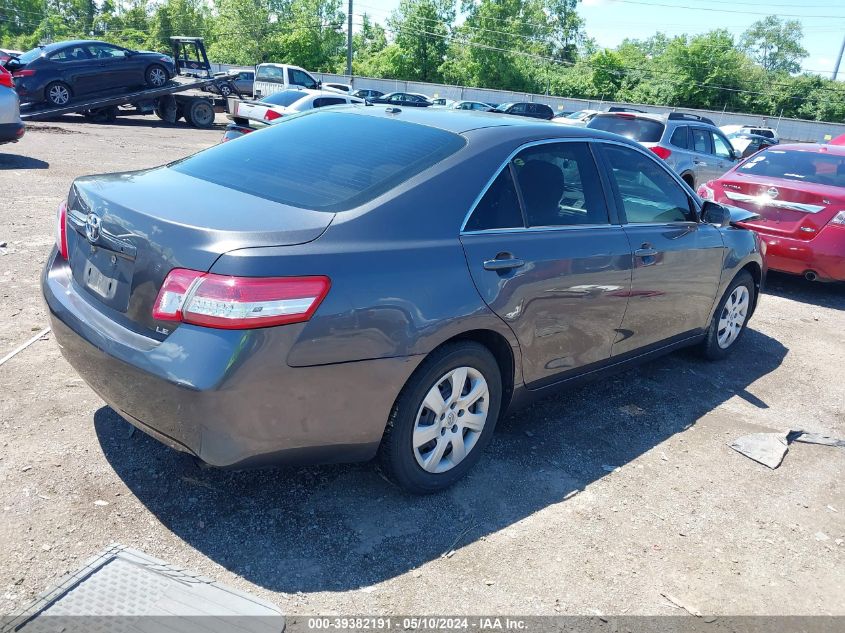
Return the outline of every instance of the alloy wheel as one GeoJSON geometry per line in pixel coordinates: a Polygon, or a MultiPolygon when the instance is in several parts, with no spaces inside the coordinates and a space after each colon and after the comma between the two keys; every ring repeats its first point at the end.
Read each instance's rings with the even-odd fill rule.
{"type": "Polygon", "coordinates": [[[70,97],[68,89],[64,86],[60,84],[51,86],[48,93],[49,99],[54,105],[64,105],[69,101],[70,97]]]}
{"type": "Polygon", "coordinates": [[[417,462],[426,472],[441,473],[450,470],[463,461],[478,442],[487,421],[490,396],[488,384],[481,372],[471,367],[462,366],[450,371],[444,375],[429,389],[417,414],[412,437],[413,450],[417,462]]]}
{"type": "Polygon", "coordinates": [[[149,76],[151,84],[156,87],[163,86],[167,80],[166,72],[158,67],[151,69],[149,76]]]}
{"type": "Polygon", "coordinates": [[[750,302],[750,294],[745,285],[738,285],[732,292],[724,306],[718,322],[717,341],[720,348],[727,349],[738,337],[746,321],[750,302]]]}

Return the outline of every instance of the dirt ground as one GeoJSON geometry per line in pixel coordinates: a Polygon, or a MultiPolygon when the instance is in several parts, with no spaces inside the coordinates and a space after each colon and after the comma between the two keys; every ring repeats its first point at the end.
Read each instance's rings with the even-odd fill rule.
{"type": "MultiPolygon", "coordinates": [[[[0,614],[14,612],[64,574],[115,541],[269,599],[289,614],[683,614],[662,593],[708,614],[845,614],[845,449],[795,443],[778,470],[770,470],[729,449],[729,441],[753,431],[803,429],[845,438],[845,287],[773,275],[750,329],[729,360],[711,364],[683,351],[603,382],[573,390],[509,415],[500,425],[490,450],[471,476],[446,493],[423,498],[407,497],[381,479],[371,464],[234,473],[200,469],[188,458],[129,428],[74,374],[51,338],[39,341],[0,368],[0,614]]],[[[75,176],[153,166],[217,143],[222,131],[163,125],[151,118],[97,126],[70,116],[59,122],[31,124],[21,143],[0,147],[0,245],[0,322],[0,357],[47,325],[37,280],[53,238],[54,212],[75,176]]]]}

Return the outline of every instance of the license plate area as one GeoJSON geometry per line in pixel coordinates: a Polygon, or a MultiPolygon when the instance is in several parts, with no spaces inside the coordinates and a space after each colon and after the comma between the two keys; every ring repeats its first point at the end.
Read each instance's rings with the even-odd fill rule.
{"type": "Polygon", "coordinates": [[[82,240],[76,240],[76,245],[70,258],[75,281],[88,292],[110,308],[123,312],[127,311],[131,290],[133,267],[133,262],[114,251],[90,244],[82,240]]]}

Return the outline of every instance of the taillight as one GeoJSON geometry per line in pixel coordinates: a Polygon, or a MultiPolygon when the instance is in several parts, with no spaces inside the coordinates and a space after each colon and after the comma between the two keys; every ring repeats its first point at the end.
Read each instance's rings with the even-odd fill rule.
{"type": "Polygon", "coordinates": [[[32,76],[36,74],[36,71],[32,69],[22,69],[24,70],[17,71],[13,73],[13,77],[20,78],[32,76]]]}
{"type": "Polygon", "coordinates": [[[714,200],[715,196],[714,191],[711,186],[713,181],[709,181],[699,187],[697,192],[700,198],[704,200],[714,200]]]}
{"type": "Polygon", "coordinates": [[[271,121],[282,117],[283,115],[273,110],[268,109],[265,114],[263,118],[267,121],[271,121]]]}
{"type": "Polygon", "coordinates": [[[665,161],[671,155],[671,151],[667,148],[660,146],[654,146],[650,148],[652,152],[665,161]]]}
{"type": "Polygon", "coordinates": [[[14,84],[12,75],[6,71],[0,68],[0,85],[9,88],[14,88],[14,84]]]}
{"type": "Polygon", "coordinates": [[[173,269],[167,276],[158,294],[153,311],[153,318],[160,320],[179,321],[192,324],[223,329],[249,329],[308,321],[325,297],[330,287],[330,279],[324,276],[292,277],[235,277],[182,269],[173,269]]]}
{"type": "Polygon", "coordinates": [[[63,259],[68,260],[68,247],[66,227],[67,223],[67,204],[63,201],[58,207],[56,217],[56,245],[60,255],[63,259]]]}
{"type": "Polygon", "coordinates": [[[845,210],[837,213],[835,217],[829,221],[830,224],[845,226],[845,210]]]}

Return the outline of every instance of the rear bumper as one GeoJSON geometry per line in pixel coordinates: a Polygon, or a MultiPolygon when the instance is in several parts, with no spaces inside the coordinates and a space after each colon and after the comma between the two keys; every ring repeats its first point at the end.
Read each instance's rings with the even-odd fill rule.
{"type": "Polygon", "coordinates": [[[42,287],[55,337],[65,358],[100,397],[127,421],[173,448],[193,454],[213,466],[230,467],[260,466],[268,463],[318,463],[367,460],[375,454],[396,395],[419,361],[419,357],[392,358],[307,367],[292,368],[285,363],[286,356],[301,329],[294,325],[258,330],[230,331],[181,325],[162,343],[123,328],[100,311],[72,279],[68,264],[56,258],[55,248],[42,275],[42,287]]]}
{"type": "Polygon", "coordinates": [[[801,275],[808,271],[814,271],[820,279],[826,280],[845,281],[845,227],[827,225],[811,240],[804,240],[758,233],[766,245],[766,261],[769,269],[801,275]]]}
{"type": "Polygon", "coordinates": [[[25,125],[21,122],[17,122],[13,123],[0,123],[0,143],[4,143],[15,142],[21,138],[22,138],[25,132],[25,125]]]}

